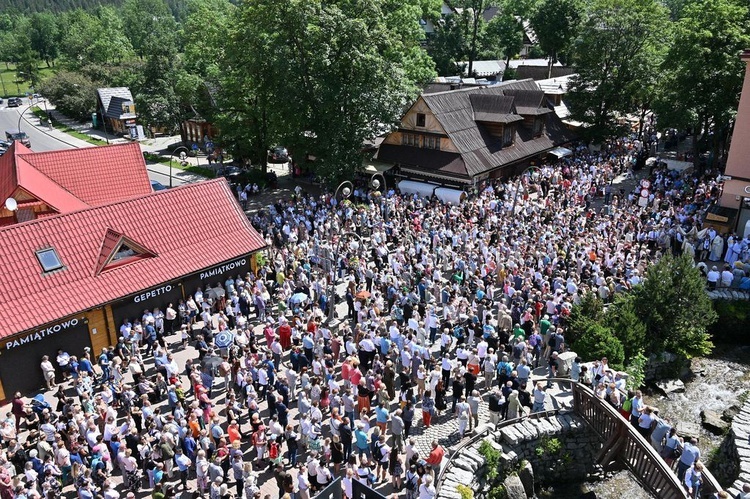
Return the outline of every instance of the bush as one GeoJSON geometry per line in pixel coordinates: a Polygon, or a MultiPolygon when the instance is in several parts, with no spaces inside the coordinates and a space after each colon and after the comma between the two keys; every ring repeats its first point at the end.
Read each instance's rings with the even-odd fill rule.
{"type": "Polygon", "coordinates": [[[477,451],[485,458],[486,477],[489,482],[493,482],[498,475],[498,470],[500,462],[501,453],[493,447],[489,441],[484,440],[477,451]]]}
{"type": "Polygon", "coordinates": [[[742,300],[714,300],[713,306],[718,318],[709,330],[715,341],[736,344],[750,344],[750,339],[743,333],[750,330],[750,302],[742,300]]]}
{"type": "Polygon", "coordinates": [[[472,489],[465,485],[461,484],[457,485],[457,490],[460,495],[461,499],[473,499],[474,497],[474,493],[472,489]]]}
{"type": "Polygon", "coordinates": [[[619,294],[615,299],[606,312],[605,323],[612,331],[614,335],[618,338],[623,346],[625,359],[629,362],[632,362],[636,356],[643,353],[646,345],[647,334],[646,327],[639,317],[635,308],[633,295],[627,294],[619,294]]]}
{"type": "Polygon", "coordinates": [[[618,338],[614,336],[612,330],[598,323],[591,323],[587,325],[585,331],[575,343],[572,348],[578,355],[587,360],[596,359],[607,357],[609,364],[616,369],[621,369],[624,361],[624,349],[622,344],[618,338]]]}
{"type": "Polygon", "coordinates": [[[645,325],[648,335],[646,354],[664,352],[671,352],[686,358],[709,354],[713,347],[708,329],[717,319],[717,315],[705,290],[705,280],[694,265],[693,259],[686,255],[675,258],[668,254],[655,264],[648,267],[643,285],[635,286],[633,306],[638,316],[645,325]]]}
{"type": "MultiPolygon", "coordinates": [[[[572,345],[576,344],[578,339],[590,328],[592,324],[600,323],[604,317],[604,312],[603,303],[594,292],[590,292],[583,295],[580,304],[574,306],[566,323],[565,336],[566,343],[572,345]]],[[[583,357],[587,360],[590,359],[583,357]]]]}

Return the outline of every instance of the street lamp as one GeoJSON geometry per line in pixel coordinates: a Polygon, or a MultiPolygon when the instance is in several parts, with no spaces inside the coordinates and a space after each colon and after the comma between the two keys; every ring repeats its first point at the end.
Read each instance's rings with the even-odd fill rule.
{"type": "Polygon", "coordinates": [[[386,191],[387,187],[387,183],[385,178],[383,174],[379,172],[377,172],[371,175],[369,186],[374,190],[381,190],[382,186],[382,191],[386,191]]]}
{"type": "Polygon", "coordinates": [[[374,191],[380,191],[381,197],[381,209],[383,213],[383,218],[387,223],[388,217],[388,209],[389,209],[387,205],[388,201],[383,195],[387,190],[387,183],[383,173],[377,172],[373,174],[372,173],[369,184],[370,188],[374,191]]]}
{"type": "Polygon", "coordinates": [[[350,236],[356,238],[358,242],[357,246],[353,248],[356,252],[362,248],[362,238],[354,232],[347,231],[341,233],[338,239],[332,265],[334,271],[334,275],[331,281],[330,291],[328,303],[329,303],[328,316],[327,322],[331,322],[333,320],[336,303],[335,296],[336,291],[335,288],[338,275],[338,264],[340,256],[341,248],[342,243],[346,237],[350,236]]]}
{"type": "Polygon", "coordinates": [[[172,170],[172,162],[176,153],[181,150],[185,150],[186,157],[189,152],[189,149],[185,146],[179,146],[172,152],[170,156],[169,169],[169,186],[171,189],[173,185],[172,170]]]}
{"type": "Polygon", "coordinates": [[[536,166],[529,166],[520,174],[516,183],[515,191],[514,196],[512,207],[510,213],[510,214],[514,216],[516,207],[518,195],[520,187],[521,180],[526,173],[530,171],[540,169],[536,166]]]}

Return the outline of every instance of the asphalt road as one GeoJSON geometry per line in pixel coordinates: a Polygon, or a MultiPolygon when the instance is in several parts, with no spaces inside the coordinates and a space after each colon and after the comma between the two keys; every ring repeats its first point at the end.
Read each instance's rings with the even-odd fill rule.
{"type": "MultiPolygon", "coordinates": [[[[71,149],[84,146],[74,140],[68,141],[46,133],[42,131],[24,119],[20,119],[20,129],[25,132],[30,138],[33,151],[40,152],[65,149],[71,149]]],[[[28,107],[28,102],[17,108],[8,108],[5,102],[0,107],[0,140],[4,140],[6,130],[15,130],[19,128],[19,119],[21,116],[21,112],[25,112],[28,107]]],[[[166,186],[170,185],[169,173],[165,172],[161,172],[157,171],[158,165],[147,165],[149,179],[157,181],[166,186]]],[[[186,183],[187,179],[179,177],[179,170],[175,170],[172,181],[172,185],[176,186],[186,183]]],[[[26,119],[31,115],[27,114],[26,119]]]]}

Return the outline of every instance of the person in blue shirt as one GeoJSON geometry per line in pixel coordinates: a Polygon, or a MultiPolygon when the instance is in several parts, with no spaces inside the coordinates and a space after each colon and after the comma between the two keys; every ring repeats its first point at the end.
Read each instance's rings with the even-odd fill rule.
{"type": "Polygon", "coordinates": [[[387,337],[385,334],[381,337],[380,344],[381,356],[387,356],[390,351],[391,346],[391,342],[387,337]]]}
{"type": "Polygon", "coordinates": [[[384,403],[381,402],[375,409],[376,419],[376,423],[380,430],[382,434],[385,434],[388,420],[389,420],[389,409],[385,407],[384,403]]]}
{"type": "Polygon", "coordinates": [[[110,379],[110,362],[108,354],[108,348],[103,348],[98,360],[100,368],[102,369],[102,373],[101,382],[104,383],[110,379]]]}
{"type": "Polygon", "coordinates": [[[357,450],[360,456],[365,455],[369,458],[371,458],[371,454],[369,446],[368,437],[367,433],[364,430],[364,426],[359,422],[356,429],[354,433],[356,444],[357,450]]]}

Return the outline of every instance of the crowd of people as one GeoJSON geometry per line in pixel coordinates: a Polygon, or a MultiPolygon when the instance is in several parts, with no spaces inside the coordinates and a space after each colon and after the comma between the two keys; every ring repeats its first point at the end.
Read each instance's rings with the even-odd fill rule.
{"type": "MultiPolygon", "coordinates": [[[[308,499],[340,477],[345,497],[352,498],[356,481],[411,499],[436,498],[435,481],[446,451],[437,439],[421,453],[415,439],[428,434],[440,415],[455,417],[461,438],[483,421],[497,422],[548,408],[547,384],[533,370],[553,377],[560,367],[558,357],[565,349],[565,321],[573,305],[590,291],[607,301],[641,283],[646,267],[668,251],[677,253],[699,248],[702,215],[721,190],[717,181],[654,169],[648,197],[614,187],[613,178],[631,172],[643,144],[625,139],[595,153],[579,147],[572,157],[536,169],[519,180],[487,182],[458,206],[387,190],[379,194],[359,185],[348,199],[298,194],[257,213],[251,220],[270,245],[256,274],[237,275],[159,310],[148,311],[121,324],[118,344],[101,352],[60,353],[40,364],[57,403],[55,407],[31,407],[16,393],[10,417],[2,423],[3,450],[0,454],[0,498],[57,497],[71,483],[80,499],[133,497],[146,491],[158,499],[189,491],[209,499],[263,497],[263,483],[276,483],[278,496],[308,499]],[[341,299],[341,318],[327,320],[341,299]]],[[[603,397],[619,397],[622,380],[599,364],[592,370],[575,368],[571,375],[587,382],[603,397]]],[[[636,394],[616,403],[640,425],[648,425],[652,441],[660,435],[636,394]]],[[[691,452],[690,442],[682,444],[678,470],[682,468],[691,452]]],[[[747,262],[746,244],[732,240],[741,246],[737,260],[747,262]]],[[[701,470],[693,459],[690,477],[701,470]]],[[[666,436],[658,444],[670,449],[666,436]]]]}

